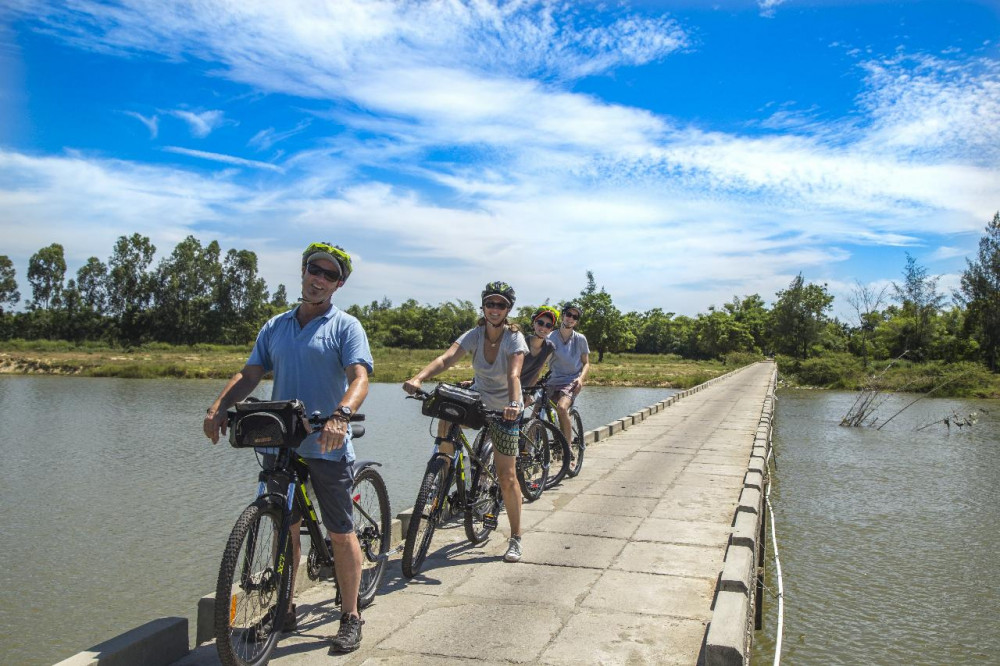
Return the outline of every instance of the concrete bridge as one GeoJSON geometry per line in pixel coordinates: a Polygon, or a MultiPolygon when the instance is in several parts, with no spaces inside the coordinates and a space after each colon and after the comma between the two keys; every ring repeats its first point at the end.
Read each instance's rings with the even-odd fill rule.
{"type": "MultiPolygon", "coordinates": [[[[459,523],[436,531],[422,575],[409,581],[401,577],[398,559],[392,560],[378,597],[365,613],[362,649],[349,655],[330,655],[328,638],[336,633],[339,615],[332,603],[332,583],[322,583],[298,593],[299,631],[282,638],[271,660],[275,664],[319,664],[334,659],[343,664],[452,664],[460,660],[490,664],[741,664],[749,661],[758,573],[763,554],[761,514],[776,372],[773,363],[757,363],[681,393],[588,434],[590,441],[582,473],[524,507],[524,558],[520,564],[502,563],[507,525],[502,517],[496,535],[482,546],[470,546],[459,523]]],[[[169,664],[196,666],[218,663],[214,644],[206,642],[188,653],[187,622],[183,618],[163,618],[67,660],[64,664],[169,664]]]]}

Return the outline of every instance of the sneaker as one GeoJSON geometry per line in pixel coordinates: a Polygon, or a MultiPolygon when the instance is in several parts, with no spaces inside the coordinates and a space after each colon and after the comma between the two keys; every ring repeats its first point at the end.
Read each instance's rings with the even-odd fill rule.
{"type": "Polygon", "coordinates": [[[341,617],[339,630],[337,634],[332,640],[332,649],[337,652],[350,652],[359,648],[362,636],[362,626],[365,622],[358,617],[345,613],[341,617]]]}
{"type": "Polygon", "coordinates": [[[516,562],[520,561],[522,556],[521,541],[521,536],[510,537],[508,544],[508,548],[503,558],[505,562],[516,562]]]}

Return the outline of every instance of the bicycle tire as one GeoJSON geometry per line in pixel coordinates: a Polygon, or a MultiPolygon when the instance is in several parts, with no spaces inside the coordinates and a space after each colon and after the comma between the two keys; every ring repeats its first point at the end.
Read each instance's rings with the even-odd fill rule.
{"type": "Polygon", "coordinates": [[[239,517],[229,536],[220,566],[216,590],[214,619],[217,651],[224,666],[261,666],[267,662],[277,643],[291,593],[291,540],[286,537],[284,553],[277,555],[283,510],[279,502],[263,496],[247,507],[239,517]]]}
{"type": "Polygon", "coordinates": [[[543,419],[538,419],[548,433],[548,440],[550,452],[550,461],[549,474],[545,486],[546,491],[560,483],[566,476],[569,470],[571,455],[571,447],[559,427],[543,419]]]}
{"type": "Polygon", "coordinates": [[[408,526],[401,564],[402,572],[406,578],[412,578],[419,572],[425,560],[434,531],[443,506],[448,489],[446,481],[450,462],[449,457],[437,454],[428,464],[413,509],[408,526]]]}
{"type": "Polygon", "coordinates": [[[362,556],[362,565],[358,603],[359,609],[364,609],[373,601],[386,568],[391,538],[391,513],[388,494],[384,480],[374,467],[366,467],[355,478],[352,490],[352,497],[354,504],[354,524],[362,556]]]}
{"type": "Polygon", "coordinates": [[[486,433],[486,429],[482,429],[476,439],[473,450],[481,462],[472,461],[472,482],[468,492],[464,520],[466,535],[471,543],[479,544],[485,541],[496,526],[496,520],[500,510],[500,487],[494,480],[496,474],[493,445],[486,433]],[[489,517],[492,516],[492,525],[489,517]]]}
{"type": "Polygon", "coordinates": [[[576,408],[572,408],[569,413],[572,429],[573,438],[570,443],[571,451],[571,459],[568,473],[570,477],[576,477],[582,469],[584,458],[585,445],[583,438],[584,434],[581,416],[576,408]]]}
{"type": "Polygon", "coordinates": [[[529,419],[520,429],[519,453],[515,464],[516,470],[516,476],[524,499],[528,502],[533,502],[539,498],[545,489],[550,470],[550,455],[549,438],[545,428],[538,419],[529,419]]]}

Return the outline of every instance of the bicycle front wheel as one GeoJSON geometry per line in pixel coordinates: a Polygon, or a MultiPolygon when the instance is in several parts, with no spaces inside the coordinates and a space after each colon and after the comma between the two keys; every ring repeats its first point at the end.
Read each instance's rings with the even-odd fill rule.
{"type": "Polygon", "coordinates": [[[532,502],[538,499],[545,488],[550,468],[550,450],[547,431],[538,419],[531,419],[521,427],[518,457],[516,461],[516,476],[524,498],[527,502],[532,502]]]}
{"type": "Polygon", "coordinates": [[[500,511],[501,495],[496,475],[493,445],[484,427],[477,436],[473,449],[478,460],[472,460],[472,481],[467,492],[464,521],[466,535],[472,544],[479,544],[487,539],[491,531],[497,527],[497,517],[500,511]]]}
{"type": "Polygon", "coordinates": [[[431,459],[427,466],[409,522],[401,563],[403,575],[408,578],[415,576],[419,571],[426,557],[432,537],[442,510],[448,488],[447,481],[450,459],[442,454],[431,459]]]}
{"type": "Polygon", "coordinates": [[[572,408],[569,413],[572,429],[572,441],[570,442],[571,454],[571,458],[568,473],[570,477],[574,477],[578,475],[582,468],[585,448],[584,439],[584,433],[581,415],[576,408],[572,408]]]}
{"type": "Polygon", "coordinates": [[[362,566],[359,593],[358,608],[363,609],[372,603],[385,570],[391,538],[391,514],[387,489],[384,481],[375,468],[366,466],[355,478],[352,491],[353,508],[353,520],[362,555],[362,566]]]}
{"type": "Polygon", "coordinates": [[[265,497],[257,500],[244,510],[230,534],[220,567],[215,598],[215,628],[217,649],[221,662],[227,666],[259,666],[266,663],[277,642],[291,592],[291,540],[286,538],[284,552],[278,553],[283,509],[279,503],[265,497]]]}

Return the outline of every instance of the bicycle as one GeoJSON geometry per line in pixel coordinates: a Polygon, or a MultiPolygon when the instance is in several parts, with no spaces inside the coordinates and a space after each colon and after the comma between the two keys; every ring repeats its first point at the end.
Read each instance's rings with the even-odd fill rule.
{"type": "MultiPolygon", "coordinates": [[[[455,454],[449,455],[441,452],[437,444],[425,470],[408,525],[401,563],[403,576],[411,578],[418,574],[425,560],[434,531],[442,521],[443,510],[452,484],[456,484],[456,492],[451,504],[452,510],[463,513],[466,536],[472,544],[483,543],[497,526],[497,519],[502,503],[499,481],[495,468],[493,444],[482,429],[471,446],[462,429],[462,423],[451,421],[446,438],[455,445],[455,454]]],[[[409,397],[425,402],[434,396],[430,393],[418,389],[409,397]]],[[[479,409],[477,416],[481,419],[498,416],[503,413],[479,409]]]]}
{"type": "Polygon", "coordinates": [[[551,475],[548,482],[548,487],[553,486],[561,481],[565,476],[576,477],[582,469],[585,450],[584,433],[581,415],[574,405],[570,407],[569,414],[572,430],[572,441],[567,441],[561,429],[555,403],[551,398],[547,390],[546,382],[550,373],[546,373],[535,385],[523,389],[525,396],[532,396],[533,402],[531,417],[539,419],[551,427],[549,432],[553,431],[559,435],[550,439],[551,458],[561,464],[561,468],[551,475]]]}
{"type": "MultiPolygon", "coordinates": [[[[308,534],[311,543],[305,570],[311,580],[332,578],[337,588],[335,603],[340,605],[341,593],[336,580],[333,550],[329,539],[325,538],[307,489],[302,469],[306,462],[298,457],[292,445],[278,447],[274,467],[260,471],[257,497],[241,514],[229,536],[220,567],[216,590],[215,619],[216,644],[220,659],[227,666],[261,666],[267,663],[278,641],[292,594],[292,550],[290,531],[293,505],[299,509],[304,528],[299,535],[308,534]]],[[[390,555],[391,519],[387,489],[374,461],[357,461],[352,489],[355,530],[362,553],[362,573],[358,609],[366,608],[373,600],[390,555]]],[[[328,419],[316,412],[307,421],[313,429],[321,428],[328,419]]],[[[364,425],[351,425],[354,439],[364,436],[364,425]]],[[[246,446],[235,442],[235,430],[231,430],[231,443],[238,448],[246,446]]],[[[351,422],[364,421],[363,413],[351,416],[351,422]]],[[[237,412],[229,411],[230,429],[237,412]]]]}

